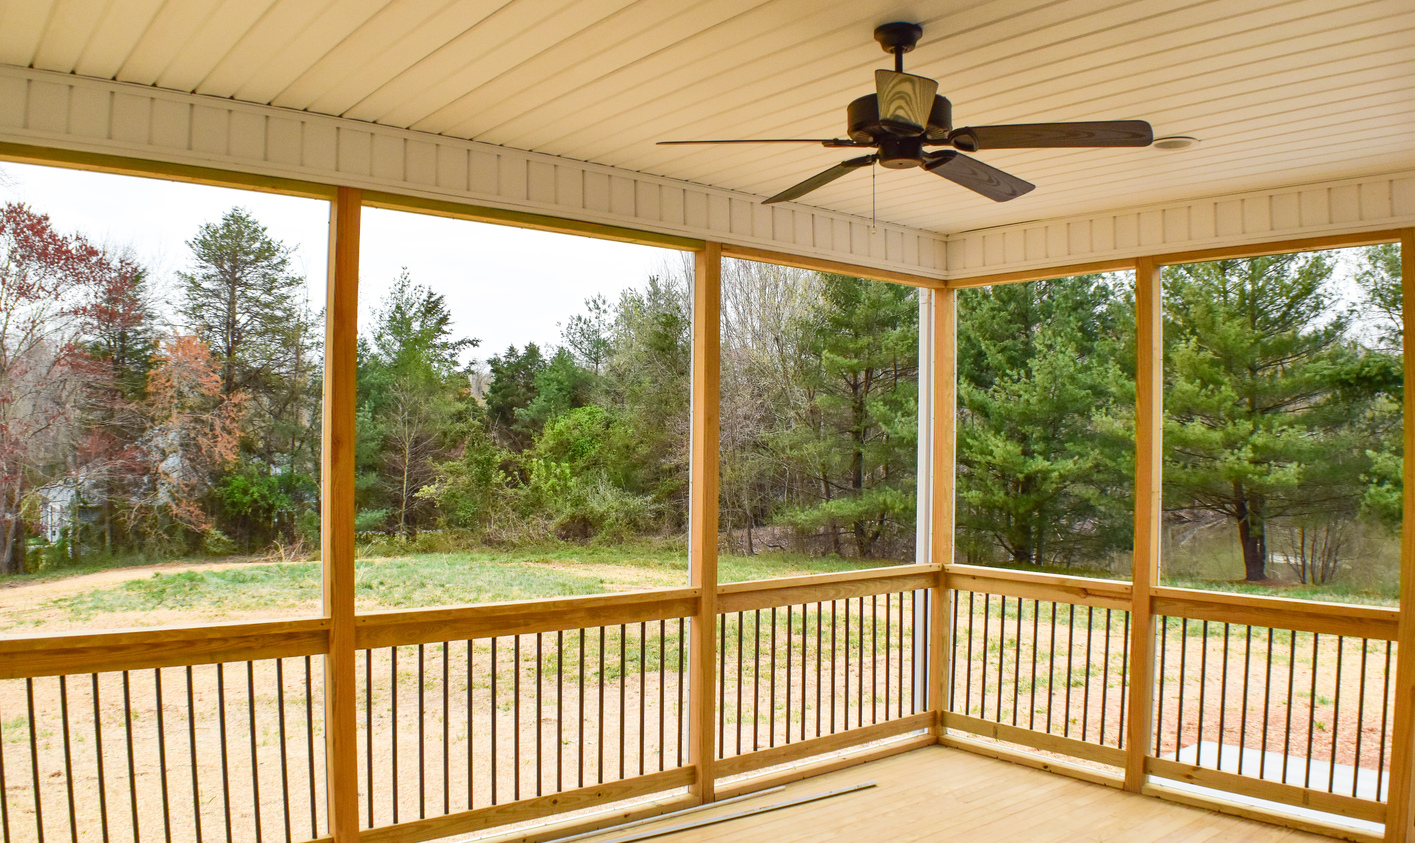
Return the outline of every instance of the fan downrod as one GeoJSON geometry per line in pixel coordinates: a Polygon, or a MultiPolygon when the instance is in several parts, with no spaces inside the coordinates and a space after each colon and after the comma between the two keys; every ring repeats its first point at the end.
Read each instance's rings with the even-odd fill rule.
{"type": "Polygon", "coordinates": [[[903,54],[913,50],[922,36],[922,26],[907,22],[892,22],[881,25],[874,30],[874,37],[884,51],[894,56],[896,72],[902,72],[903,54]]]}

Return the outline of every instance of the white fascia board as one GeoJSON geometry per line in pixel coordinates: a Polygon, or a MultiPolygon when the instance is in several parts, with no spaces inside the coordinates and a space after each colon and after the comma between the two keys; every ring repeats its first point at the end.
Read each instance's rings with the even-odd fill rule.
{"type": "Polygon", "coordinates": [[[0,142],[118,156],[384,192],[712,241],[940,279],[946,263],[945,238],[940,234],[884,223],[872,227],[869,220],[800,205],[763,206],[756,196],[559,157],[323,115],[78,76],[0,65],[0,142]]]}

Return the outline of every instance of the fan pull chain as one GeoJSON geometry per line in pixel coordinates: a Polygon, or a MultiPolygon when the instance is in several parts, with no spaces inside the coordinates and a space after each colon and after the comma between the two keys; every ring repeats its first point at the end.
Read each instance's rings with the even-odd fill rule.
{"type": "Polygon", "coordinates": [[[871,234],[876,233],[877,219],[877,207],[876,178],[877,174],[876,169],[872,163],[871,167],[872,185],[872,207],[871,234]]]}

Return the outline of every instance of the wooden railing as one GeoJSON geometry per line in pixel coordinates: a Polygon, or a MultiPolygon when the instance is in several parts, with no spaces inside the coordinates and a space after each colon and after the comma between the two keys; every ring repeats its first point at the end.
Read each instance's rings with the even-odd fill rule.
{"type": "Polygon", "coordinates": [[[694,588],[357,615],[354,634],[355,764],[326,773],[324,659],[330,639],[327,619],[0,639],[0,832],[9,840],[325,840],[330,832],[328,795],[345,775],[355,777],[361,841],[425,840],[555,819],[571,830],[697,803],[691,748],[698,728],[711,736],[717,797],[939,741],[1119,786],[1132,743],[1128,715],[1138,705],[1150,706],[1146,793],[1194,801],[1223,793],[1382,823],[1392,774],[1396,611],[1164,588],[1150,590],[1157,621],[1149,683],[1135,686],[1130,583],[956,566],[910,566],[720,586],[712,645],[715,682],[704,690],[691,682],[691,630],[703,593],[694,588]],[[929,665],[942,664],[948,678],[940,698],[929,699],[929,665]],[[706,692],[706,720],[694,720],[692,698],[706,692]]]}

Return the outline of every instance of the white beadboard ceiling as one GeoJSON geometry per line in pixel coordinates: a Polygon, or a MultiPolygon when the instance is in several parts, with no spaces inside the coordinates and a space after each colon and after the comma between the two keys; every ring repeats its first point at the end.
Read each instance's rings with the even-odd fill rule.
{"type": "Polygon", "coordinates": [[[877,171],[873,201],[870,172],[857,172],[806,197],[808,204],[942,233],[950,233],[1174,200],[1415,169],[1415,4],[1408,0],[934,0],[69,0],[10,0],[0,4],[0,62],[325,114],[534,151],[767,196],[852,154],[818,146],[656,147],[654,140],[703,137],[844,136],[845,104],[873,90],[872,70],[889,65],[871,33],[880,22],[911,19],[924,25],[923,42],[906,59],[906,70],[935,78],[954,105],[955,125],[1099,119],[1146,119],[1159,135],[1190,134],[1202,140],[1194,150],[999,150],[977,156],[1039,185],[1035,192],[1008,203],[994,203],[923,171],[877,171]]]}

